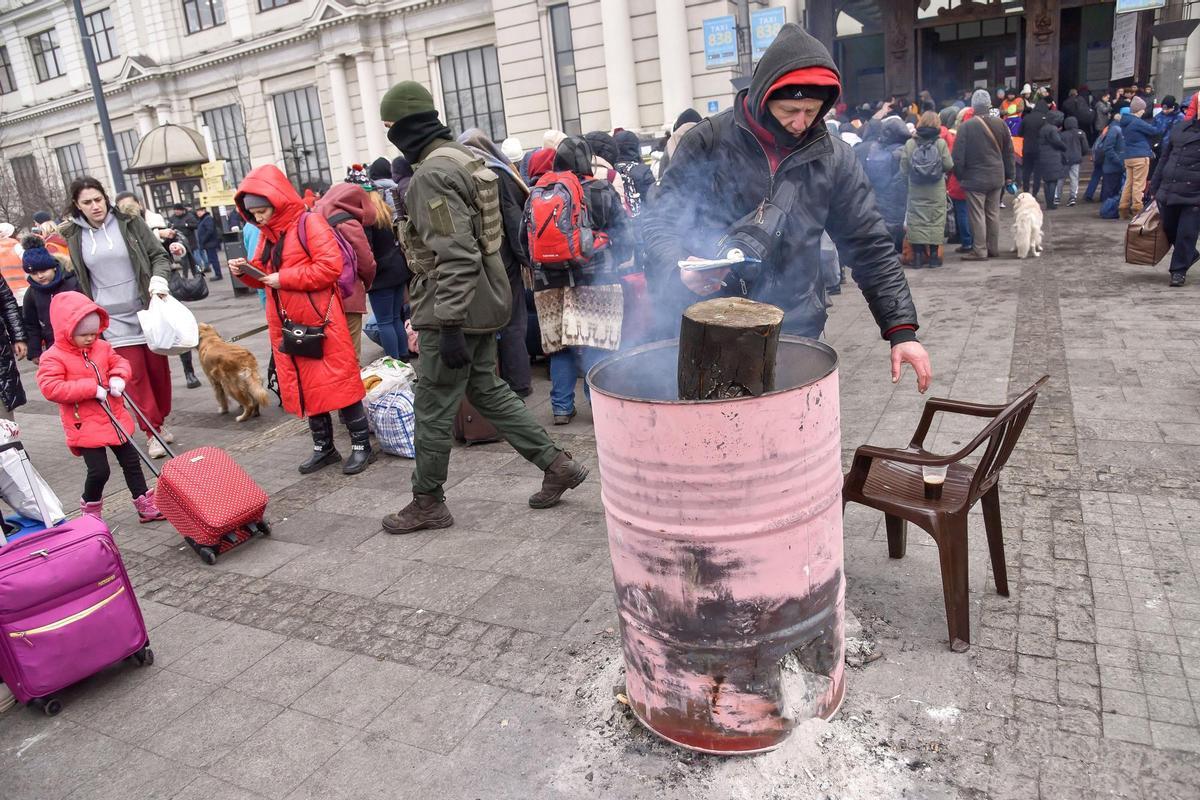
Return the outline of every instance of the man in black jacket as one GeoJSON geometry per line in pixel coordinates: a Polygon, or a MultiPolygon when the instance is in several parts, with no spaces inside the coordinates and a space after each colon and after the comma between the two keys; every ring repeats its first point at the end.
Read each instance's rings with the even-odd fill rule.
{"type": "Polygon", "coordinates": [[[1159,206],[1164,230],[1173,248],[1170,270],[1170,287],[1184,286],[1187,271],[1198,258],[1197,239],[1200,234],[1200,184],[1195,179],[1200,170],[1200,120],[1192,119],[1176,123],[1165,140],[1159,166],[1152,177],[1151,192],[1159,206]]]}
{"type": "Polygon", "coordinates": [[[1038,173],[1038,163],[1040,148],[1040,130],[1046,123],[1049,107],[1045,99],[1039,94],[1037,102],[1033,109],[1027,111],[1022,121],[1021,132],[1023,138],[1022,177],[1022,190],[1037,195],[1041,185],[1041,179],[1038,173]]]}
{"type": "Polygon", "coordinates": [[[917,314],[907,282],[865,174],[847,143],[829,135],[822,118],[840,95],[840,76],[826,48],[797,25],[787,23],[762,58],[749,87],[738,94],[732,108],[699,123],[683,137],[644,215],[647,276],[663,314],[663,327],[677,330],[679,313],[692,302],[721,290],[778,306],[785,311],[784,331],[815,337],[821,334],[827,317],[825,287],[821,276],[820,237],[826,230],[853,271],[883,337],[891,342],[891,377],[898,382],[902,363],[907,362],[916,370],[919,391],[925,391],[933,377],[928,354],[916,338],[917,314]],[[678,261],[720,255],[734,248],[762,254],[762,263],[730,272],[681,272],[678,261]],[[773,218],[772,230],[765,230],[761,221],[773,218]]]}

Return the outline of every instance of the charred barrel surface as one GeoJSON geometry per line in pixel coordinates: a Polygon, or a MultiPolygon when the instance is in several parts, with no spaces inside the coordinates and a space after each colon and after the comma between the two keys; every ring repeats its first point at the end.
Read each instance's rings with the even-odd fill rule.
{"type": "Polygon", "coordinates": [[[835,353],[821,343],[784,335],[780,340],[775,366],[778,390],[759,397],[682,403],[675,394],[671,367],[680,360],[673,341],[639,347],[599,364],[590,375],[602,485],[627,671],[627,693],[638,719],[660,736],[689,748],[718,753],[742,753],[769,749],[782,743],[798,719],[830,716],[840,704],[843,690],[843,572],[839,406],[835,353]]]}
{"type": "Polygon", "coordinates": [[[693,304],[684,313],[680,329],[678,372],[679,395],[682,400],[728,399],[745,396],[757,396],[774,390],[776,357],[784,312],[777,307],[735,297],[709,300],[693,304]]]}

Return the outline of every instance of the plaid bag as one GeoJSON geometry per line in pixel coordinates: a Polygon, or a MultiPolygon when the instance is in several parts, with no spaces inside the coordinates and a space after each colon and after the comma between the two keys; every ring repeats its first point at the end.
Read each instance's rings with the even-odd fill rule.
{"type": "Polygon", "coordinates": [[[367,399],[367,412],[369,425],[376,437],[379,447],[386,453],[407,458],[415,458],[415,426],[414,395],[411,385],[407,385],[367,399]]]}

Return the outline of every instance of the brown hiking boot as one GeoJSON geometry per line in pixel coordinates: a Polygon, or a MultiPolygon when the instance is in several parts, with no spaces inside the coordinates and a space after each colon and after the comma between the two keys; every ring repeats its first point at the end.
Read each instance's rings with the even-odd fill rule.
{"type": "Polygon", "coordinates": [[[541,490],[530,497],[529,504],[531,508],[540,509],[550,508],[558,503],[565,492],[578,486],[585,480],[589,473],[588,468],[574,461],[570,453],[565,451],[560,453],[545,471],[541,490]]]}
{"type": "Polygon", "coordinates": [[[453,525],[453,518],[445,503],[429,495],[414,494],[414,500],[399,512],[385,516],[382,522],[383,529],[390,534],[407,534],[422,530],[446,528],[453,525]]]}

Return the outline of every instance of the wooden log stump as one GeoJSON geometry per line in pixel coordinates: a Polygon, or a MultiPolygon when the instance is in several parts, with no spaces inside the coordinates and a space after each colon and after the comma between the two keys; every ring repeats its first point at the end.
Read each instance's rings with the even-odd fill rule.
{"type": "Polygon", "coordinates": [[[784,312],[775,306],[735,297],[714,299],[696,303],[685,310],[682,320],[679,341],[678,384],[680,400],[709,400],[761,395],[774,389],[776,356],[784,312]]]}

